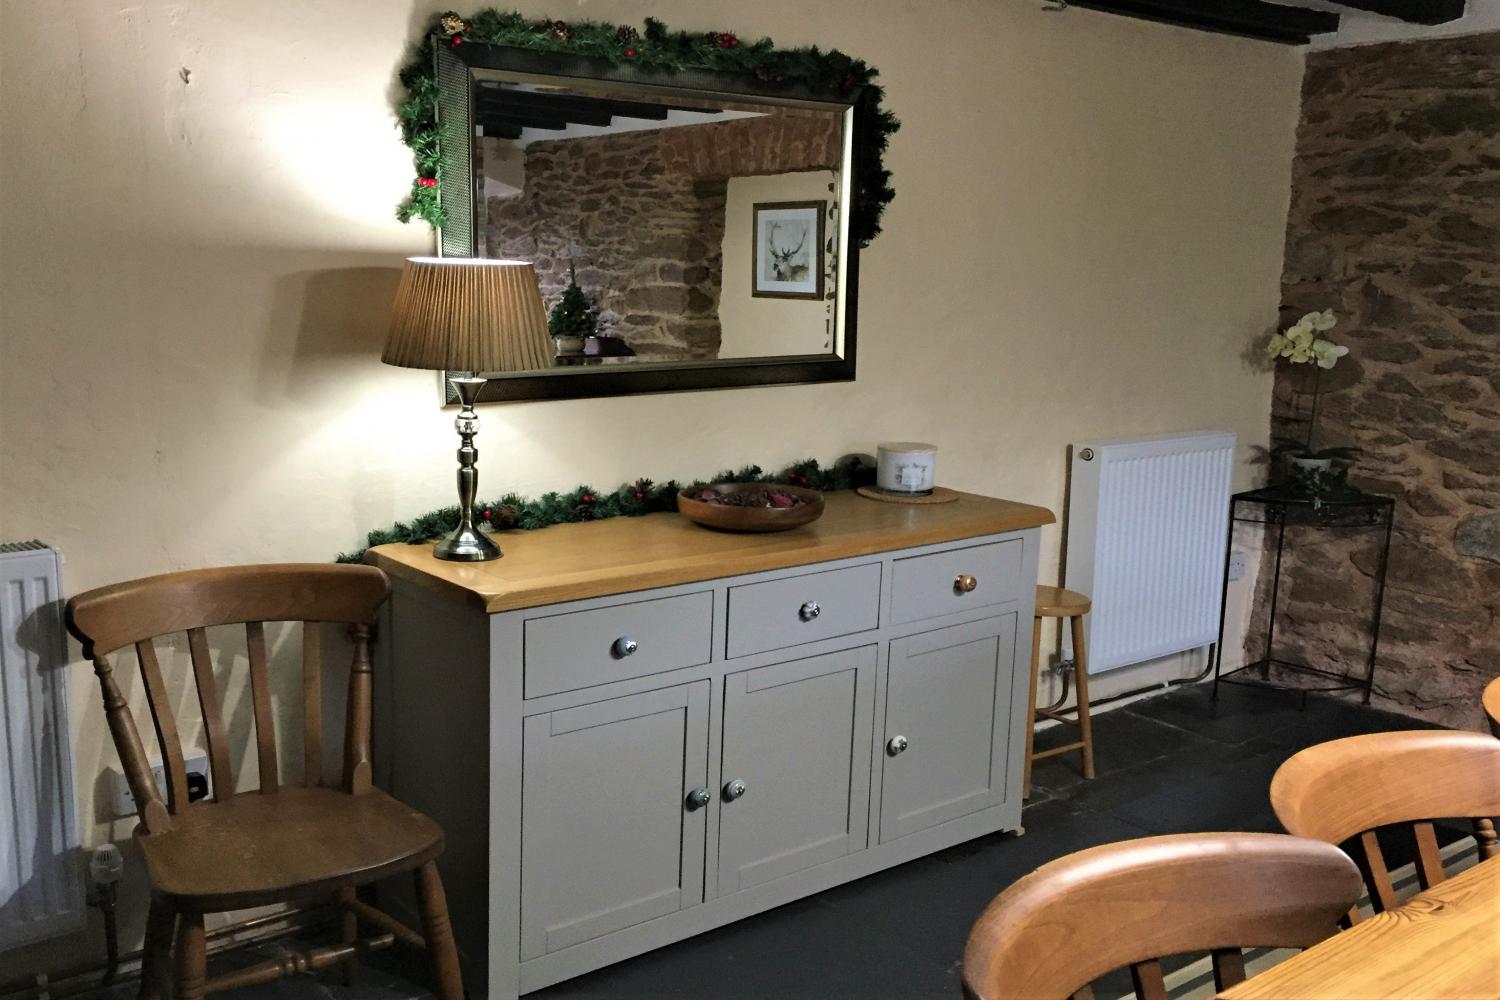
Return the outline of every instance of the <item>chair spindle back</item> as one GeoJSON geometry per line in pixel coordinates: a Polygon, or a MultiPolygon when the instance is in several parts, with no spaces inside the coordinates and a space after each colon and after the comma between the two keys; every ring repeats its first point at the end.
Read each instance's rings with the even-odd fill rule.
{"type": "Polygon", "coordinates": [[[155,644],[157,637],[185,632],[203,722],[215,801],[223,801],[235,794],[232,758],[206,628],[243,623],[261,793],[274,793],[280,787],[265,622],[303,623],[303,784],[321,784],[322,756],[321,654],[317,624],[348,624],[354,643],[345,733],[344,788],[357,794],[370,788],[370,632],[390,587],[384,574],[374,567],[318,564],[271,564],[178,572],[100,588],[72,598],[67,605],[67,625],[93,663],[103,692],[107,720],[144,826],[151,833],[164,832],[188,805],[188,783],[180,735],[155,644]],[[116,681],[109,654],[133,645],[166,774],[167,798],[163,803],[134,719],[116,681]]]}
{"type": "Polygon", "coordinates": [[[1166,1000],[1166,988],[1160,958],[1190,952],[1210,952],[1218,989],[1224,990],[1246,978],[1241,947],[1308,947],[1337,931],[1339,919],[1360,895],[1360,876],[1352,860],[1329,844],[1276,834],[1226,833],[1161,836],[1108,844],[1057,859],[1016,882],[994,899],[972,928],[963,957],[963,988],[970,999],[1037,998],[1092,1000],[1091,982],[1103,974],[1129,966],[1139,1000],[1166,1000]]]}
{"type": "Polygon", "coordinates": [[[1410,824],[1416,840],[1418,876],[1423,889],[1439,883],[1446,877],[1432,820],[1466,818],[1474,821],[1481,857],[1500,855],[1493,820],[1500,815],[1500,740],[1479,733],[1433,730],[1366,734],[1335,740],[1304,749],[1287,760],[1276,772],[1271,787],[1272,808],[1289,833],[1338,845],[1358,838],[1363,852],[1371,902],[1377,913],[1400,905],[1375,831],[1381,827],[1410,824]]]}

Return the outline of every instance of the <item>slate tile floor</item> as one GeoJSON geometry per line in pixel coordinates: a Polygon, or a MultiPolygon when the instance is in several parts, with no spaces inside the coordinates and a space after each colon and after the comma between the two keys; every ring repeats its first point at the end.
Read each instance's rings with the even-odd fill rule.
{"type": "MultiPolygon", "coordinates": [[[[1211,703],[1207,684],[1174,690],[1095,717],[1097,780],[1082,781],[1074,754],[1039,762],[1024,816],[1025,836],[994,834],[530,995],[537,1000],[664,1000],[669,998],[811,1000],[954,1000],[960,996],[958,960],[969,928],[981,909],[1005,886],[1048,860],[1094,845],[1146,835],[1198,831],[1278,831],[1267,797],[1271,777],[1282,761],[1301,748],[1338,737],[1382,730],[1422,728],[1421,723],[1333,697],[1312,697],[1304,710],[1292,695],[1239,687],[1221,687],[1218,705],[1211,703]]],[[[287,1000],[320,997],[330,1000],[414,1000],[429,997],[422,967],[414,956],[386,952],[368,961],[358,986],[346,989],[332,977],[292,979],[235,993],[236,1000],[287,1000]]],[[[1040,747],[1072,736],[1056,728],[1039,736],[1040,747]]],[[[234,964],[276,953],[271,944],[257,954],[220,960],[234,964]]]]}

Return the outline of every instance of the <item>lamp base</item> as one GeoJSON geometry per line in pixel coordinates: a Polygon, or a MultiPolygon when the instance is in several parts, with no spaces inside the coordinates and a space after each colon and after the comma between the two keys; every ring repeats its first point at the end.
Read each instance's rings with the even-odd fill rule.
{"type": "Polygon", "coordinates": [[[433,548],[435,558],[454,561],[487,561],[501,558],[503,554],[497,543],[484,533],[469,525],[462,525],[446,536],[433,548]]]}

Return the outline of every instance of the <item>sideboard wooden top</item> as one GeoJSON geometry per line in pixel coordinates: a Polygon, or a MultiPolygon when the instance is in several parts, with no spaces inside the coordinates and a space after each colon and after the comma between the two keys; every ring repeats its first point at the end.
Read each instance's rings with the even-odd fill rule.
{"type": "Polygon", "coordinates": [[[1046,508],[968,494],[949,504],[911,505],[880,502],[842,491],[827,495],[825,516],[812,524],[783,533],[737,534],[706,530],[674,512],[496,533],[505,555],[493,562],[466,563],[437,560],[430,544],[388,544],[368,550],[366,561],[395,576],[492,613],[803,565],[1041,526],[1056,521],[1046,508]]]}

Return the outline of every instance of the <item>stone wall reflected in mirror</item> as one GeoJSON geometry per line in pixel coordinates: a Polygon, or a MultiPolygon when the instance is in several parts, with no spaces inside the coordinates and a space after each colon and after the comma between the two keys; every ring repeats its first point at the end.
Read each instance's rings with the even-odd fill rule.
{"type": "Polygon", "coordinates": [[[488,78],[474,85],[475,238],[480,256],[533,261],[549,313],[573,276],[598,311],[599,336],[583,344],[558,342],[557,366],[567,367],[837,354],[838,345],[840,207],[846,167],[845,109],[691,96],[604,83],[562,85],[488,78]]]}

